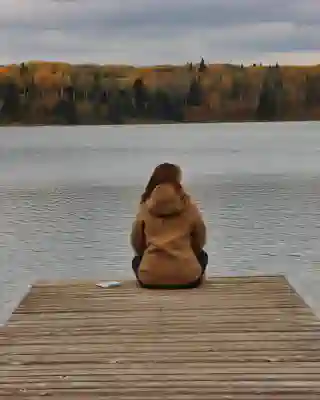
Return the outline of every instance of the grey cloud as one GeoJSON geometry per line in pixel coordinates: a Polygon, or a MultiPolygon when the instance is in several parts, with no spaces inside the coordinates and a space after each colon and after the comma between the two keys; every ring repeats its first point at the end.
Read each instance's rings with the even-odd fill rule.
{"type": "Polygon", "coordinates": [[[297,52],[318,52],[320,47],[317,40],[320,32],[320,0],[281,0],[198,0],[107,0],[23,0],[0,0],[0,8],[5,11],[0,15],[0,53],[7,59],[42,59],[55,58],[76,61],[81,59],[104,60],[108,62],[128,62],[144,64],[158,62],[184,62],[192,57],[206,56],[212,60],[226,61],[252,58],[256,56],[267,59],[269,53],[287,54],[297,52]]]}
{"type": "Polygon", "coordinates": [[[263,1],[251,0],[186,0],[182,1],[176,0],[145,0],[123,1],[118,3],[114,0],[103,1],[99,0],[92,0],[88,2],[81,0],[57,0],[53,1],[43,0],[40,4],[34,0],[26,0],[26,5],[16,12],[7,12],[1,17],[2,25],[19,24],[26,27],[42,29],[46,27],[65,29],[103,28],[107,31],[138,28],[145,26],[153,27],[157,26],[166,29],[183,27],[190,30],[196,27],[210,27],[229,26],[249,24],[260,22],[292,22],[298,24],[311,23],[320,23],[320,3],[310,0],[304,3],[302,8],[300,0],[284,0],[280,3],[276,0],[263,1]]]}

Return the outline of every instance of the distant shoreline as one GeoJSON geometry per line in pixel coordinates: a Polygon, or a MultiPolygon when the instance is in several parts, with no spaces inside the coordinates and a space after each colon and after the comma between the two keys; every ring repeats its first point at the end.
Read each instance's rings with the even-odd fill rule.
{"type": "Polygon", "coordinates": [[[193,122],[183,121],[179,122],[173,121],[159,121],[155,122],[151,121],[140,121],[128,123],[116,124],[108,123],[100,124],[102,123],[88,124],[44,124],[46,123],[30,124],[17,123],[7,124],[0,124],[0,128],[11,128],[18,127],[16,128],[49,127],[79,127],[83,126],[92,127],[106,127],[119,126],[117,127],[126,126],[152,126],[175,125],[183,125],[214,124],[220,125],[227,124],[264,124],[268,123],[272,124],[281,123],[306,123],[310,122],[311,123],[320,122],[320,120],[310,119],[302,119],[298,120],[243,120],[239,121],[235,120],[215,121],[191,121],[193,122]]]}
{"type": "Polygon", "coordinates": [[[121,125],[152,124],[195,123],[310,121],[320,121],[320,65],[310,66],[287,66],[254,64],[250,66],[225,64],[208,64],[201,58],[200,63],[175,66],[168,65],[149,67],[143,67],[84,64],[77,65],[55,62],[31,62],[0,67],[0,126],[121,125]]]}

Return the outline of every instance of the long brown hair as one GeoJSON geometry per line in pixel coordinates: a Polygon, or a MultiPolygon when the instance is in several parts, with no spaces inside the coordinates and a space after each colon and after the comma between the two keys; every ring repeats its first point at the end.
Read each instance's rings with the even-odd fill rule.
{"type": "Polygon", "coordinates": [[[157,166],[154,170],[145,188],[145,190],[141,197],[141,204],[148,200],[151,194],[156,187],[161,184],[172,184],[178,192],[184,192],[180,183],[181,170],[179,166],[174,164],[168,163],[167,162],[157,166]]]}

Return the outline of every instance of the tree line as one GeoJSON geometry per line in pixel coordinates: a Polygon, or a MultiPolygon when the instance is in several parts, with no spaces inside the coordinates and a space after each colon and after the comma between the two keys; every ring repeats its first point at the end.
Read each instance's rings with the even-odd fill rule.
{"type": "Polygon", "coordinates": [[[290,67],[253,65],[247,68],[242,65],[207,65],[202,57],[199,64],[188,63],[184,66],[165,66],[146,68],[100,66],[90,65],[72,65],[60,63],[25,63],[0,68],[0,123],[7,124],[117,124],[144,122],[239,121],[254,121],[316,119],[320,119],[320,66],[308,67],[290,67]]]}

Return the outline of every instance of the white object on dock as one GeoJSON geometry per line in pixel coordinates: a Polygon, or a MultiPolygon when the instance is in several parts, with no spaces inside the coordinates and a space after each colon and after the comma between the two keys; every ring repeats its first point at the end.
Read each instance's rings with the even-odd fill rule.
{"type": "Polygon", "coordinates": [[[117,281],[111,281],[107,282],[100,282],[95,285],[102,288],[108,288],[117,287],[121,286],[121,282],[117,281]]]}

